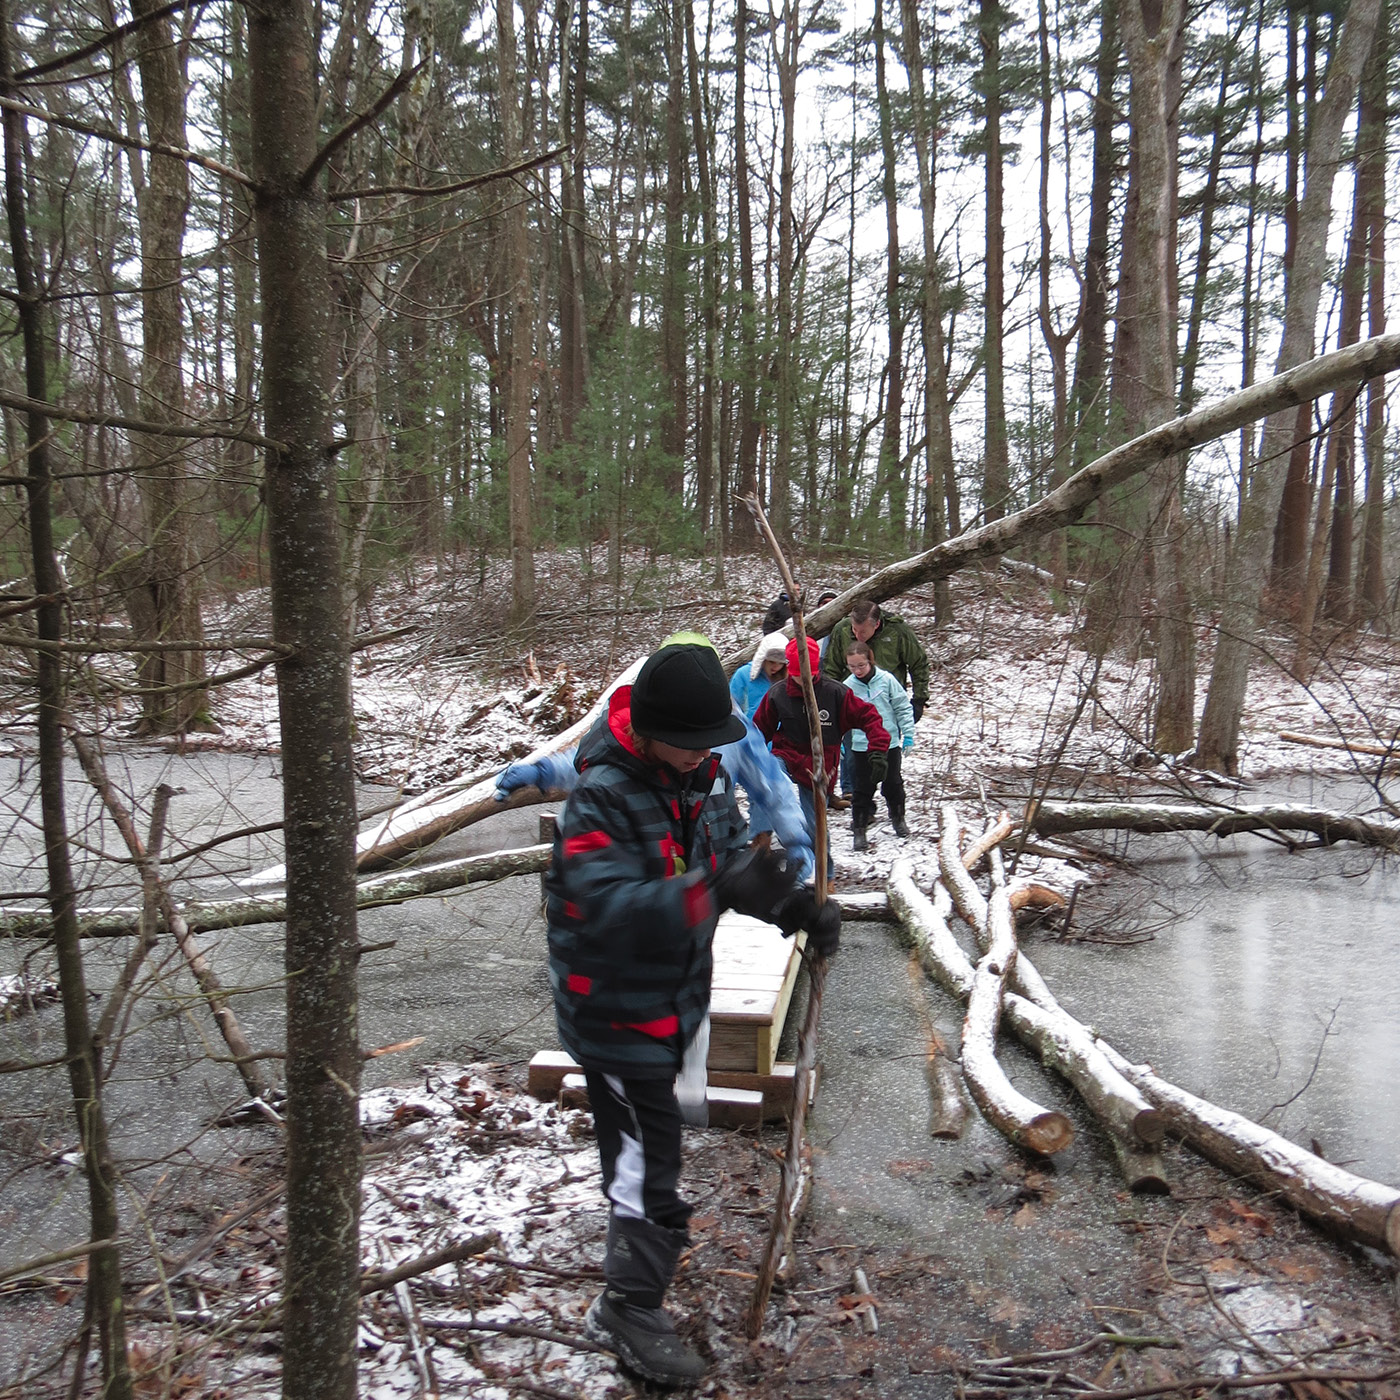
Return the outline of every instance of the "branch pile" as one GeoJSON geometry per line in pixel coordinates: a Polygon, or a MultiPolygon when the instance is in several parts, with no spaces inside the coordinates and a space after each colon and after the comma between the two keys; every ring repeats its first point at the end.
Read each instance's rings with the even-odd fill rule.
{"type": "MultiPolygon", "coordinates": [[[[1148,1065],[1135,1065],[1063,1009],[1018,943],[996,843],[1013,828],[1006,819],[966,852],[961,851],[959,814],[949,805],[943,809],[939,857],[940,874],[931,899],[916,886],[908,862],[895,865],[888,886],[889,906],[908,934],[928,975],[968,1008],[963,1030],[962,1069],[971,1095],[990,1123],[1017,1145],[1046,1156],[1063,1149],[1073,1139],[1073,1127],[1064,1116],[1039,1107],[1011,1086],[996,1057],[996,1034],[1001,1022],[1073,1087],[1113,1144],[1126,1181],[1136,1191],[1168,1190],[1157,1148],[1168,1130],[1216,1164],[1282,1196],[1299,1211],[1341,1237],[1400,1256],[1400,1191],[1337,1167],[1269,1129],[1197,1097],[1158,1077],[1148,1065]],[[974,935],[982,957],[975,966],[949,927],[954,908],[974,935]],[[991,896],[985,896],[969,872],[986,855],[990,869],[991,896]]],[[[1046,804],[1039,811],[1056,811],[1059,820],[1081,822],[1082,814],[1063,815],[1076,804],[1046,804]]],[[[1267,829],[1277,823],[1263,821],[1240,829],[1267,829]]],[[[1086,829],[1076,824],[1049,827],[1056,831],[1086,829]]]]}

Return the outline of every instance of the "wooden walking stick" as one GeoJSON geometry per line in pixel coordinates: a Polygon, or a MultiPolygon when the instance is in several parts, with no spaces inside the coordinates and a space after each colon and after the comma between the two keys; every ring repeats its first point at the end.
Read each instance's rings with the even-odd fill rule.
{"type": "MultiPolygon", "coordinates": [[[[796,1219],[805,1154],[805,1118],[811,1092],[816,1056],[817,1034],[828,961],[824,955],[811,951],[806,954],[809,973],[809,1002],[799,1038],[788,1137],[773,1218],[746,1320],[747,1335],[754,1339],[760,1334],[778,1265],[789,1247],[796,1219]]],[[[816,902],[819,908],[827,899],[827,854],[828,844],[825,771],[821,724],[803,619],[802,598],[780,545],[755,495],[742,498],[772,551],[792,607],[801,679],[811,738],[812,754],[812,788],[815,817],[814,849],[816,902]]]]}

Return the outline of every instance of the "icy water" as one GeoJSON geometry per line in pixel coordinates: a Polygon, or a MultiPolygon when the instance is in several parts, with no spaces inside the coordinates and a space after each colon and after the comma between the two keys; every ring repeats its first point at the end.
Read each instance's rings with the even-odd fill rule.
{"type": "MultiPolygon", "coordinates": [[[[1364,1174],[1400,1185],[1400,996],[1400,870],[1352,848],[1291,854],[1248,835],[1223,841],[1152,835],[1126,846],[1135,869],[1079,903],[1074,926],[1085,936],[1151,929],[1151,936],[1129,947],[1031,934],[1024,946],[1064,1004],[1129,1055],[1188,1088],[1276,1127],[1364,1174]]],[[[1131,1251],[1121,1233],[1105,1228],[1068,1247],[1051,1232],[1016,1229],[1016,1191],[1005,1183],[1010,1151],[974,1114],[961,1143],[932,1142],[923,1072],[929,1018],[954,1046],[961,1012],[911,970],[896,930],[881,924],[851,924],[828,986],[822,1026],[823,1085],[812,1121],[819,1185],[817,1222],[850,1238],[954,1247],[968,1273],[1054,1299],[1067,1266],[1085,1278],[1110,1277],[1131,1251]]],[[[393,944],[367,956],[362,966],[361,1039],[367,1048],[423,1035],[421,1047],[366,1064],[366,1086],[410,1079],[420,1061],[481,1058],[520,1063],[554,1042],[537,882],[532,876],[461,895],[364,913],[362,941],[393,944]]],[[[143,1001],[108,1097],[117,1152],[128,1162],[174,1157],[133,1174],[137,1186],[152,1187],[162,1171],[199,1172],[268,1143],[264,1130],[203,1133],[208,1116],[241,1096],[233,1071],[201,1059],[213,1028],[175,973],[143,1001]]],[[[85,1207],[80,1181],[60,1155],[74,1144],[60,1072],[1,1076],[0,1267],[82,1237],[85,1207]],[[34,1152],[48,1163],[10,1175],[34,1152]]],[[[275,820],[281,811],[275,760],[224,755],[164,757],[135,752],[120,764],[124,780],[143,795],[159,780],[183,789],[172,810],[172,846],[188,846],[222,829],[275,820]]],[[[256,1047],[281,1041],[280,927],[257,927],[208,938],[212,958],[256,1047]]],[[[1010,1045],[1005,1058],[1014,1079],[1033,1097],[1069,1112],[1081,1130],[1076,1146],[1049,1171],[1063,1207],[1083,1196],[1086,1215],[1101,1215],[1116,1186],[1110,1154],[1062,1086],[1010,1045]]],[[[276,835],[245,838],[203,862],[199,894],[212,895],[280,856],[276,835]]],[[[441,858],[535,841],[538,812],[507,813],[441,844],[441,858]]],[[[0,1059],[44,1059],[62,1045],[57,1007],[0,1027],[0,1059]]],[[[39,887],[33,830],[15,823],[0,850],[7,891],[39,887]]],[[[75,780],[70,797],[87,845],[120,851],[116,835],[75,780]]],[[[85,858],[86,903],[117,902],[129,880],[85,858]]],[[[0,973],[44,964],[36,944],[0,943],[0,973]]],[[[92,987],[104,987],[119,962],[115,941],[90,952],[92,987]]],[[[13,760],[2,761],[0,783],[14,792],[29,781],[13,760]]],[[[1341,801],[1321,791],[1291,794],[1294,800],[1341,801]]],[[[378,805],[387,794],[368,789],[362,805],[378,805]]]]}

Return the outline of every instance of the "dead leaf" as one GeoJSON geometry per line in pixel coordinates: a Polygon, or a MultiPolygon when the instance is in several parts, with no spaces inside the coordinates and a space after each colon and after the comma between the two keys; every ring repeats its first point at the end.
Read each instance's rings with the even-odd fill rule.
{"type": "Polygon", "coordinates": [[[1227,1225],[1208,1225],[1204,1227],[1205,1235],[1212,1244],[1221,1245],[1237,1245],[1242,1243],[1242,1235],[1238,1229],[1227,1225]]]}
{"type": "Polygon", "coordinates": [[[1024,1228],[1034,1223],[1037,1218],[1037,1212],[1032,1202],[1027,1201],[1018,1209],[1012,1217],[1011,1223],[1017,1228],[1024,1228]]]}
{"type": "Polygon", "coordinates": [[[1232,1198],[1228,1202],[1230,1210],[1244,1222],[1253,1226],[1264,1233],[1271,1233],[1273,1229],[1273,1222],[1269,1217],[1258,1212],[1239,1200],[1232,1198]]]}
{"type": "Polygon", "coordinates": [[[990,1316],[992,1321],[1004,1323],[1014,1327],[1024,1319],[1025,1309],[1010,1298],[1002,1298],[992,1310],[990,1316]]]}
{"type": "Polygon", "coordinates": [[[1276,1266],[1280,1272],[1289,1278],[1304,1283],[1316,1282],[1321,1276],[1321,1271],[1316,1265],[1288,1260],[1276,1260],[1276,1266]]]}

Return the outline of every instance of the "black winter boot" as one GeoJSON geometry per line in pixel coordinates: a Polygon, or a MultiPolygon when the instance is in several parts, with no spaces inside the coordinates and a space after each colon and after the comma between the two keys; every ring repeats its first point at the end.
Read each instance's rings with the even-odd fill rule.
{"type": "Polygon", "coordinates": [[[866,826],[855,826],[853,830],[853,849],[857,852],[863,852],[869,849],[866,826]]]}
{"type": "Polygon", "coordinates": [[[910,834],[909,829],[902,814],[896,816],[891,814],[891,822],[895,835],[900,838],[908,838],[910,834]]]}
{"type": "Polygon", "coordinates": [[[615,1352],[624,1366],[656,1384],[671,1386],[693,1385],[705,1374],[705,1363],[676,1335],[674,1326],[661,1305],[680,1253],[689,1239],[686,1229],[671,1229],[646,1220],[614,1215],[610,1217],[604,1270],[608,1287],[591,1306],[585,1319],[585,1328],[591,1339],[615,1352]]]}
{"type": "Polygon", "coordinates": [[[585,1329],[591,1340],[615,1353],[625,1368],[658,1385],[676,1387],[696,1385],[704,1376],[707,1368],[703,1360],[677,1336],[671,1320],[662,1308],[649,1309],[613,1300],[609,1289],[595,1299],[585,1318],[585,1329]]]}

